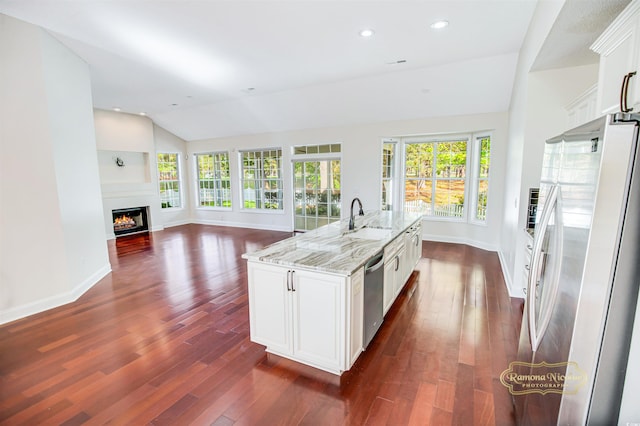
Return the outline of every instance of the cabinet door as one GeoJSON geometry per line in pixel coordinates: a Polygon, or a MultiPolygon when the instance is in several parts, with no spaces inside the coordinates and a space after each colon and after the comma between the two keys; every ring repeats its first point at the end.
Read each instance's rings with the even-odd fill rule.
{"type": "Polygon", "coordinates": [[[407,277],[406,270],[407,263],[406,256],[406,247],[402,246],[398,252],[397,256],[398,260],[398,267],[396,271],[396,277],[394,281],[394,299],[398,295],[404,286],[407,277]]]}
{"type": "Polygon", "coordinates": [[[344,369],[344,361],[341,357],[345,350],[344,335],[343,330],[346,322],[342,318],[341,313],[346,312],[343,304],[346,297],[343,293],[345,278],[312,272],[296,270],[293,276],[293,309],[294,357],[322,367],[339,370],[344,369]]]}
{"type": "Polygon", "coordinates": [[[350,331],[350,335],[348,339],[350,343],[348,354],[347,364],[345,369],[349,369],[356,360],[362,351],[363,343],[364,326],[363,322],[364,308],[364,268],[361,268],[351,276],[348,286],[350,303],[350,323],[348,328],[350,331]]]}
{"type": "Polygon", "coordinates": [[[413,233],[413,237],[411,240],[411,270],[415,269],[416,265],[420,259],[420,257],[422,250],[422,241],[420,241],[420,235],[417,231],[413,233]]]}
{"type": "Polygon", "coordinates": [[[383,314],[387,315],[386,314],[389,309],[393,303],[395,299],[395,278],[396,258],[394,253],[387,259],[385,259],[384,271],[383,292],[383,314]]]}
{"type": "Polygon", "coordinates": [[[422,246],[421,229],[419,226],[414,233],[413,246],[413,253],[412,259],[413,265],[413,269],[419,261],[421,257],[422,253],[422,246]]]}
{"type": "Polygon", "coordinates": [[[291,324],[290,293],[287,289],[287,279],[288,269],[264,264],[249,262],[248,267],[248,287],[251,340],[266,346],[272,351],[284,354],[290,354],[292,350],[291,337],[291,324]]]}
{"type": "MultiPolygon", "coordinates": [[[[633,71],[640,71],[636,69],[638,43],[637,38],[637,18],[630,18],[605,37],[600,46],[595,47],[600,56],[598,87],[598,111],[603,114],[620,111],[620,99],[623,80],[626,74],[633,71]]],[[[637,81],[640,76],[636,75],[630,78],[627,94],[627,103],[630,108],[637,103],[637,95],[639,86],[637,81]]]]}

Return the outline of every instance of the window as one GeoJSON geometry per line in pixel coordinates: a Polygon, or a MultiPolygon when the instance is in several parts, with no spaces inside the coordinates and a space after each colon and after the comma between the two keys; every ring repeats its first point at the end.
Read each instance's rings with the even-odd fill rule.
{"type": "Polygon", "coordinates": [[[292,149],[294,190],[294,230],[299,231],[313,230],[318,227],[341,220],[341,144],[332,144],[295,146],[292,149]]]}
{"type": "Polygon", "coordinates": [[[227,152],[219,152],[217,153],[212,153],[196,154],[196,160],[198,179],[198,198],[199,206],[204,207],[231,208],[231,188],[229,166],[229,156],[227,152]]]}
{"type": "Polygon", "coordinates": [[[339,153],[341,152],[341,144],[336,144],[309,145],[294,146],[292,150],[294,155],[316,154],[339,153]]]}
{"type": "Polygon", "coordinates": [[[476,170],[474,170],[475,182],[472,200],[473,200],[472,211],[474,212],[473,221],[486,222],[486,217],[487,201],[489,181],[490,157],[490,136],[476,137],[474,149],[476,170]]]}
{"type": "Polygon", "coordinates": [[[245,151],[241,151],[241,168],[242,204],[245,209],[283,210],[282,149],[269,149],[271,150],[245,151]]]}
{"type": "Polygon", "coordinates": [[[175,153],[157,153],[157,163],[159,183],[160,199],[162,208],[176,208],[181,207],[181,192],[179,160],[179,155],[175,153]]]}
{"type": "Polygon", "coordinates": [[[294,161],[294,186],[295,230],[310,230],[340,220],[341,214],[340,171],[341,164],[340,160],[322,160],[318,161],[294,161]]]}
{"type": "Polygon", "coordinates": [[[446,218],[464,218],[465,210],[465,190],[467,159],[467,139],[455,139],[424,142],[411,142],[405,144],[405,192],[404,207],[405,211],[421,213],[426,216],[446,218]]]}
{"type": "Polygon", "coordinates": [[[382,156],[382,195],[381,199],[382,201],[381,210],[393,210],[393,191],[395,172],[395,165],[396,149],[397,143],[388,141],[383,143],[382,156]]]}

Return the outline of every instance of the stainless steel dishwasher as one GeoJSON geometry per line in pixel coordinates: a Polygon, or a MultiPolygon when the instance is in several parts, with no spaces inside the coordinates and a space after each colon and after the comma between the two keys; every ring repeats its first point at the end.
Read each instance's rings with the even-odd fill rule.
{"type": "Polygon", "coordinates": [[[369,260],[365,266],[364,291],[364,338],[363,347],[366,348],[374,337],[383,320],[383,297],[384,261],[383,252],[380,252],[369,260]]]}

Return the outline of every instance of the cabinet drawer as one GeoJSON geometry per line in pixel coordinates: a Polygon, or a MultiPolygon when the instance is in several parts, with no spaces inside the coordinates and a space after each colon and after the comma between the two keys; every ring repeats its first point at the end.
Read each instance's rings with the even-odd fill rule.
{"type": "Polygon", "coordinates": [[[402,233],[385,247],[384,252],[385,262],[389,261],[393,257],[394,257],[397,252],[404,244],[404,233],[402,233]]]}

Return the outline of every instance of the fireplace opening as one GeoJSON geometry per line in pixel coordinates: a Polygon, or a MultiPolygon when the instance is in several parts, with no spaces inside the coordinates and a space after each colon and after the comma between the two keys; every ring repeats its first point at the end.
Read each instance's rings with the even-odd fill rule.
{"type": "Polygon", "coordinates": [[[137,208],[132,208],[112,210],[113,224],[114,233],[116,237],[124,235],[148,231],[147,207],[135,207],[137,208]]]}

